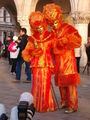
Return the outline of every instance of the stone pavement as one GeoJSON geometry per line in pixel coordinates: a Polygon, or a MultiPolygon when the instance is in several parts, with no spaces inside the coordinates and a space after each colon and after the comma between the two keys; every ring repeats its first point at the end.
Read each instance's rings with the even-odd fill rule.
{"type": "MultiPolygon", "coordinates": [[[[9,66],[7,61],[3,59],[0,59],[0,103],[2,103],[6,105],[8,115],[10,115],[10,111],[12,107],[18,104],[18,102],[20,94],[26,91],[28,91],[29,92],[31,88],[31,84],[29,82],[28,84],[26,83],[21,82],[26,79],[26,77],[23,69],[22,74],[22,78],[20,83],[15,83],[11,82],[15,79],[15,76],[11,75],[10,72],[10,66],[9,66]]],[[[90,75],[88,75],[85,73],[83,74],[81,74],[82,84],[79,86],[78,87],[79,106],[79,108],[78,112],[71,114],[67,115],[66,113],[65,115],[63,110],[58,110],[54,112],[42,113],[36,113],[33,119],[34,120],[90,120],[90,75]]],[[[58,99],[58,101],[60,101],[60,97],[59,93],[58,88],[54,86],[55,91],[58,99]]],[[[54,81],[52,76],[52,82],[54,81]]]]}

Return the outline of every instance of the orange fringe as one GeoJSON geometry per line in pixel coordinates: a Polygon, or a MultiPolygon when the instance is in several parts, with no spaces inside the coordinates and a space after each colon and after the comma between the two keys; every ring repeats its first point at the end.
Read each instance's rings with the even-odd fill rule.
{"type": "Polygon", "coordinates": [[[55,75],[55,82],[56,86],[61,86],[65,87],[71,85],[76,85],[81,83],[79,74],[77,73],[75,74],[71,74],[62,76],[58,75],[55,75]]]}

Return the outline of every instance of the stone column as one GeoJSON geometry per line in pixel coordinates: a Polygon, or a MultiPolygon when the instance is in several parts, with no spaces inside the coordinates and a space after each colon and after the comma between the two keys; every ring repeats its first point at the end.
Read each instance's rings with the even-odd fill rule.
{"type": "MultiPolygon", "coordinates": [[[[70,0],[71,4],[71,17],[73,20],[75,27],[78,31],[82,38],[82,42],[81,47],[78,51],[80,55],[81,52],[81,55],[80,66],[84,67],[87,63],[87,57],[85,48],[85,44],[87,44],[88,37],[87,39],[88,35],[88,24],[90,21],[90,14],[89,7],[88,3],[89,5],[89,0],[85,1],[87,0],[83,0],[83,3],[82,0],[70,0]]],[[[77,50],[78,49],[74,50],[77,51],[77,50]]]]}
{"type": "Polygon", "coordinates": [[[27,34],[30,35],[30,27],[29,23],[28,16],[18,16],[18,22],[19,22],[21,27],[23,27],[27,29],[27,34]]]}
{"type": "Polygon", "coordinates": [[[82,38],[82,42],[80,51],[78,52],[82,54],[81,55],[80,66],[84,67],[87,63],[87,57],[86,53],[85,44],[87,44],[88,36],[88,27],[89,19],[90,19],[87,15],[86,17],[86,13],[81,12],[81,13],[76,12],[72,14],[73,22],[74,20],[75,27],[78,31],[82,38]]]}
{"type": "Polygon", "coordinates": [[[88,33],[88,24],[87,23],[85,24],[86,23],[83,24],[79,23],[81,24],[76,23],[78,24],[75,24],[75,27],[78,31],[82,38],[82,43],[80,48],[79,51],[78,50],[77,52],[78,48],[76,49],[75,50],[76,53],[79,52],[79,53],[81,57],[80,62],[80,66],[84,67],[87,63],[87,57],[86,53],[85,44],[87,44],[87,41],[88,37],[87,39],[88,33]]]}
{"type": "Polygon", "coordinates": [[[29,22],[29,16],[32,11],[35,11],[36,3],[39,1],[37,0],[25,0],[20,3],[18,4],[21,4],[21,8],[20,5],[18,11],[19,9],[17,18],[19,23],[20,23],[21,27],[25,27],[27,30],[27,34],[30,35],[31,35],[30,27],[29,22]]]}

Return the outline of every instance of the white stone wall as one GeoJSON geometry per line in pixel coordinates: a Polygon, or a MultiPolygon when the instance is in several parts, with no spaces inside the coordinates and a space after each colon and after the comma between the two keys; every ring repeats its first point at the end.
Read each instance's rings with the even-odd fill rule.
{"type": "Polygon", "coordinates": [[[0,9],[0,40],[3,44],[4,43],[3,39],[4,35],[3,37],[5,31],[7,34],[7,36],[10,35],[11,30],[13,32],[15,32],[15,26],[14,28],[15,24],[14,18],[13,20],[12,17],[7,10],[3,7],[0,9]],[[5,17],[6,15],[6,19],[4,22],[4,10],[6,13],[5,17]],[[12,22],[11,20],[12,18],[12,22]]]}
{"type": "Polygon", "coordinates": [[[75,49],[76,55],[82,54],[80,55],[80,57],[81,55],[80,66],[84,67],[87,63],[87,57],[86,53],[85,44],[87,44],[88,38],[88,24],[90,21],[90,0],[82,0],[84,1],[80,0],[70,0],[71,4],[71,16],[75,25],[75,27],[78,31],[82,38],[82,43],[80,49],[75,49]]]}

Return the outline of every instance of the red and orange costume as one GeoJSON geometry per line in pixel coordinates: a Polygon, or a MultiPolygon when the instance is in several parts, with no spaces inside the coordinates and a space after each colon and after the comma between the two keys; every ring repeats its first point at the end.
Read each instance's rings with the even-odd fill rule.
{"type": "Polygon", "coordinates": [[[29,20],[31,27],[32,32],[32,36],[29,37],[27,45],[25,49],[22,54],[23,57],[25,61],[30,61],[31,63],[30,67],[31,66],[33,73],[33,80],[32,89],[31,91],[34,98],[34,103],[36,110],[37,111],[42,112],[49,111],[53,111],[57,108],[56,107],[52,94],[51,87],[51,76],[54,69],[53,60],[53,59],[50,52],[52,46],[52,42],[53,36],[50,32],[47,31],[47,25],[43,16],[40,12],[32,12],[30,16],[29,20]]]}
{"type": "Polygon", "coordinates": [[[68,106],[69,110],[77,110],[78,105],[77,96],[77,90],[76,85],[79,84],[80,84],[80,78],[77,72],[76,63],[75,59],[74,48],[76,48],[80,47],[81,42],[81,38],[76,29],[70,25],[66,23],[62,23],[62,12],[61,7],[54,4],[46,4],[48,5],[44,6],[43,13],[48,24],[53,27],[53,29],[52,31],[55,36],[53,47],[53,51],[55,55],[55,84],[60,87],[59,88],[61,96],[61,103],[62,107],[64,106],[68,106]]]}

